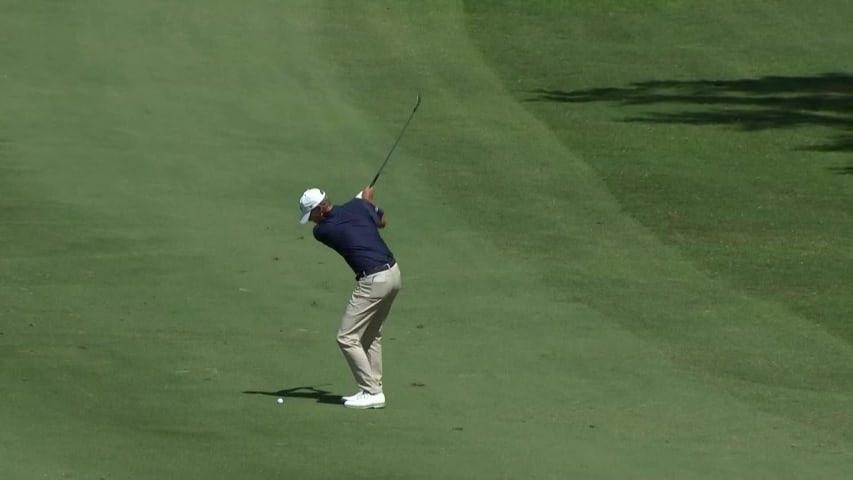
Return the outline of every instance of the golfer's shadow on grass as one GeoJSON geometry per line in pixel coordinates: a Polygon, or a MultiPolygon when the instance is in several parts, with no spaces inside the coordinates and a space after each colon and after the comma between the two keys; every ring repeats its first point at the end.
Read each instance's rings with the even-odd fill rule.
{"type": "Polygon", "coordinates": [[[326,404],[333,404],[338,405],[342,404],[341,395],[337,395],[325,390],[320,389],[316,386],[301,386],[275,391],[243,391],[244,394],[274,396],[274,397],[289,398],[315,399],[317,403],[326,404]]]}

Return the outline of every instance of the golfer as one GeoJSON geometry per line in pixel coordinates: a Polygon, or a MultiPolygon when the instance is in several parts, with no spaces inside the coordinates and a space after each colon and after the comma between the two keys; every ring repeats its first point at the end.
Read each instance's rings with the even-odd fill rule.
{"type": "Polygon", "coordinates": [[[346,407],[364,409],[385,407],[385,401],[382,383],[382,329],[393,302],[401,287],[401,273],[392,254],[377,230],[385,227],[384,211],[373,203],[373,188],[367,187],[353,199],[341,205],[333,205],[326,193],[316,188],[306,190],[300,199],[301,223],[314,222],[313,234],[316,239],[334,250],[343,257],[355,274],[356,285],[343,315],[337,335],[337,342],[348,363],[359,389],[354,395],[342,398],[346,407]]]}

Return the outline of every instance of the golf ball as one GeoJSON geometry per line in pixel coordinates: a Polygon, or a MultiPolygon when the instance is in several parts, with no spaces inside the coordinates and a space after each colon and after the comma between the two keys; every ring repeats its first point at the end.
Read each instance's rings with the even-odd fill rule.
{"type": "Polygon", "coordinates": [[[284,399],[280,397],[277,399],[277,403],[279,404],[283,404],[284,403],[284,399]]]}

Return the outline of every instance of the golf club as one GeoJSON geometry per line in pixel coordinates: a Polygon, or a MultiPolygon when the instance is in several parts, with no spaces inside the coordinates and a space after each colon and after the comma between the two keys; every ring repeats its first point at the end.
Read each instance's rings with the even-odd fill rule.
{"type": "Polygon", "coordinates": [[[391,156],[394,150],[401,139],[408,126],[419,106],[421,102],[421,97],[418,93],[415,105],[411,112],[402,129],[398,135],[393,145],[387,155],[384,161],[371,182],[370,181],[369,187],[373,187],[377,181],[391,156]]]}

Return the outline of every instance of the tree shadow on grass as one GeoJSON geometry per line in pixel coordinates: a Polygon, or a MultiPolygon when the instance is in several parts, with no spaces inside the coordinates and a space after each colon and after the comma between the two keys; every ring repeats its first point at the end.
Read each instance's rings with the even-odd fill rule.
{"type": "Polygon", "coordinates": [[[285,398],[291,398],[314,399],[317,403],[342,405],[341,395],[335,395],[328,391],[320,389],[316,386],[300,386],[276,391],[243,391],[244,394],[257,395],[264,395],[285,398]]]}
{"type": "Polygon", "coordinates": [[[731,80],[655,81],[638,82],[622,88],[598,88],[568,91],[541,89],[531,92],[534,96],[527,101],[548,101],[570,103],[609,102],[624,106],[683,105],[688,111],[676,112],[645,112],[639,116],[627,117],[623,121],[668,124],[711,125],[731,126],[746,131],[816,126],[830,128],[834,133],[827,143],[800,148],[811,151],[840,152],[853,151],[853,73],[826,73],[812,76],[770,76],[748,79],[731,80]]]}

